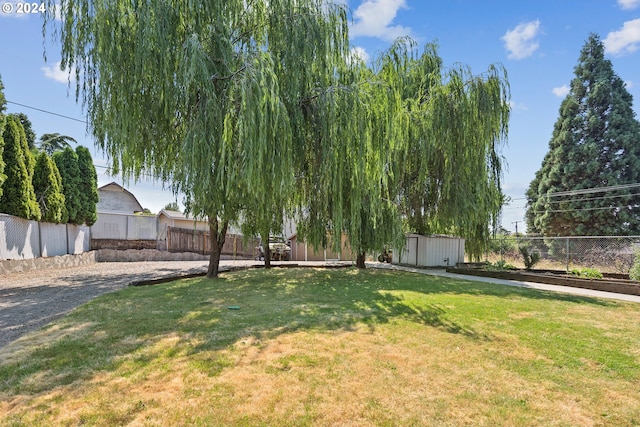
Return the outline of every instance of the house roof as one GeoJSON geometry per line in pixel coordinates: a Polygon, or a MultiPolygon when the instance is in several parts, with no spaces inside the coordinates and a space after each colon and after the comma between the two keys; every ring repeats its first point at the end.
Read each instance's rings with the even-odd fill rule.
{"type": "MultiPolygon", "coordinates": [[[[195,222],[195,218],[192,217],[184,214],[184,213],[177,211],[162,209],[158,214],[158,216],[163,215],[171,219],[184,220],[194,220],[195,222]]],[[[202,219],[204,220],[199,220],[199,222],[206,222],[206,219],[202,219]]]]}
{"type": "Polygon", "coordinates": [[[134,195],[116,182],[112,182],[98,188],[98,191],[121,191],[130,196],[135,202],[139,207],[139,211],[143,211],[143,207],[134,195]]]}

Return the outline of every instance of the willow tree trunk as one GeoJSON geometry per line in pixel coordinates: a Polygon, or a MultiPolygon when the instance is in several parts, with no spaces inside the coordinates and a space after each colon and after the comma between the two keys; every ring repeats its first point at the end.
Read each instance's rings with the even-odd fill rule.
{"type": "Polygon", "coordinates": [[[356,267],[360,269],[364,269],[366,268],[365,261],[366,253],[364,252],[357,254],[356,263],[356,267]]]}
{"type": "Polygon", "coordinates": [[[269,245],[269,234],[268,231],[265,235],[265,233],[261,233],[261,237],[264,257],[265,267],[265,269],[270,269],[271,267],[271,251],[269,245]]]}
{"type": "Polygon", "coordinates": [[[218,278],[219,266],[222,248],[223,248],[226,236],[226,232],[228,227],[228,221],[223,222],[222,229],[219,229],[219,225],[217,219],[217,214],[209,218],[210,240],[211,251],[210,253],[209,264],[207,272],[207,278],[218,278]]]}

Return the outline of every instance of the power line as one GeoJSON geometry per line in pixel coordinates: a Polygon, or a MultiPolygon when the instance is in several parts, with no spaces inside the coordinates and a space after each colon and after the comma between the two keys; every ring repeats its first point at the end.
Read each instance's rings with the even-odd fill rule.
{"type": "Polygon", "coordinates": [[[542,211],[534,211],[534,213],[545,213],[550,212],[557,213],[568,212],[591,211],[603,210],[618,209],[628,208],[630,207],[637,208],[640,206],[633,206],[627,205],[625,206],[615,206],[599,207],[591,208],[569,209],[561,209],[542,211]]]}
{"type": "Polygon", "coordinates": [[[550,193],[544,196],[550,197],[571,196],[571,195],[588,194],[602,192],[616,191],[619,190],[640,187],[640,183],[636,183],[634,184],[627,184],[619,185],[604,187],[600,187],[583,189],[563,191],[558,192],[550,193]]]}
{"type": "MultiPolygon", "coordinates": [[[[556,197],[570,195],[588,194],[593,193],[614,191],[623,189],[634,188],[640,187],[640,183],[635,183],[631,184],[625,184],[612,186],[602,187],[597,187],[582,189],[553,192],[545,195],[540,196],[537,198],[544,197],[556,197]]],[[[514,201],[521,200],[528,200],[528,197],[511,198],[510,200],[514,201]]]]}
{"type": "MultiPolygon", "coordinates": [[[[42,112],[44,113],[53,115],[86,124],[88,123],[84,120],[82,120],[64,115],[50,111],[35,107],[7,100],[6,102],[12,104],[42,112]]],[[[140,175],[156,180],[160,180],[160,178],[150,174],[146,173],[141,173],[140,175]]],[[[94,163],[94,167],[106,169],[108,171],[110,171],[111,167],[100,165],[95,165],[94,163]]]]}
{"type": "Polygon", "coordinates": [[[34,107],[19,103],[7,100],[6,103],[17,105],[22,107],[31,109],[45,113],[57,116],[82,123],[86,124],[88,123],[84,120],[78,119],[57,113],[34,107]]]}

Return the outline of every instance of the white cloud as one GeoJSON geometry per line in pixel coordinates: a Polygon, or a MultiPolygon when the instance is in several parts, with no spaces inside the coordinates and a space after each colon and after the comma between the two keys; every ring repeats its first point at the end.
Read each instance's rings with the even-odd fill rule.
{"type": "Polygon", "coordinates": [[[617,2],[619,6],[623,9],[628,10],[632,10],[640,6],[640,0],[618,0],[617,2]]]}
{"type": "Polygon", "coordinates": [[[565,97],[570,91],[570,90],[569,86],[565,85],[562,86],[553,88],[552,91],[552,93],[558,97],[565,97]]]}
{"type": "Polygon", "coordinates": [[[404,0],[365,0],[361,4],[354,12],[355,23],[350,28],[350,33],[351,37],[367,36],[374,37],[389,41],[392,41],[399,37],[410,36],[412,32],[411,28],[398,25],[391,25],[397,13],[400,8],[407,8],[404,0]]]}
{"type": "Polygon", "coordinates": [[[517,103],[513,101],[509,101],[509,105],[512,111],[528,111],[528,106],[522,103],[517,103]]]}
{"type": "Polygon", "coordinates": [[[540,21],[538,20],[520,24],[513,29],[506,32],[504,36],[500,39],[504,41],[505,47],[509,53],[508,56],[509,59],[522,59],[531,56],[536,49],[540,46],[536,39],[540,29],[540,21]]]}
{"type": "Polygon", "coordinates": [[[638,49],[640,42],[640,19],[635,19],[624,23],[622,28],[618,31],[610,32],[604,41],[605,52],[614,55],[622,55],[634,52],[638,49]]]}
{"type": "Polygon", "coordinates": [[[370,55],[368,54],[364,48],[358,46],[351,48],[351,52],[354,56],[359,58],[366,63],[368,63],[370,59],[370,55]]]}
{"type": "Polygon", "coordinates": [[[626,89],[628,90],[634,87],[634,83],[633,82],[629,80],[626,80],[624,81],[626,89]]]}
{"type": "Polygon", "coordinates": [[[54,64],[50,66],[46,66],[41,68],[41,69],[46,77],[62,83],[67,83],[70,78],[72,82],[75,78],[75,73],[70,73],[61,69],[61,61],[59,61],[54,64]]]}

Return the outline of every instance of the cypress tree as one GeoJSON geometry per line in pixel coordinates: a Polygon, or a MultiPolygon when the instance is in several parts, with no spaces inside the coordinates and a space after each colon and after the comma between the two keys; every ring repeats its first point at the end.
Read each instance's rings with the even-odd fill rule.
{"type": "Polygon", "coordinates": [[[7,116],[6,123],[3,135],[5,143],[3,158],[6,168],[6,180],[3,185],[3,193],[0,199],[0,212],[32,220],[39,220],[41,216],[40,210],[35,195],[29,170],[28,161],[31,152],[25,153],[23,149],[27,144],[24,132],[18,119],[12,116],[7,116]]]}
{"type": "Polygon", "coordinates": [[[42,214],[42,220],[46,222],[58,223],[62,223],[68,220],[65,204],[65,199],[62,186],[62,179],[55,163],[46,153],[42,152],[37,156],[33,180],[33,184],[35,192],[42,214]]]}
{"type": "Polygon", "coordinates": [[[640,196],[630,194],[629,190],[603,192],[579,191],[589,189],[611,187],[640,182],[640,124],[636,119],[632,107],[632,97],[626,89],[625,84],[615,73],[611,61],[604,59],[604,45],[597,35],[591,33],[581,52],[569,93],[562,103],[549,146],[549,150],[527,192],[528,206],[526,217],[529,232],[539,233],[550,236],[557,235],[623,235],[636,234],[640,224],[640,196]],[[553,193],[565,192],[559,195],[553,193]]]}
{"type": "Polygon", "coordinates": [[[81,182],[80,171],[78,165],[78,157],[75,151],[68,146],[64,151],[54,153],[53,159],[60,173],[62,180],[63,191],[65,198],[65,205],[68,215],[68,222],[74,224],[82,224],[84,219],[79,216],[82,211],[81,182]]]}
{"type": "Polygon", "coordinates": [[[14,116],[19,120],[23,127],[25,134],[29,150],[32,151],[36,149],[35,142],[36,135],[32,128],[32,124],[28,117],[25,113],[15,113],[14,116]]]}
{"type": "Polygon", "coordinates": [[[80,178],[81,209],[78,214],[78,222],[83,223],[89,226],[93,225],[97,219],[97,205],[98,201],[97,180],[97,175],[90,152],[86,147],[78,146],[76,152],[78,159],[78,166],[80,178]]]}
{"type": "Polygon", "coordinates": [[[3,136],[5,125],[5,121],[6,119],[3,113],[6,107],[6,100],[3,91],[4,87],[0,75],[0,199],[2,196],[3,188],[3,184],[6,178],[4,171],[5,165],[3,160],[3,156],[4,144],[3,136]]]}

